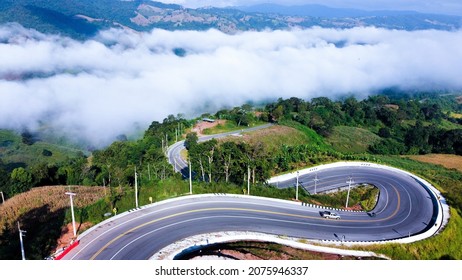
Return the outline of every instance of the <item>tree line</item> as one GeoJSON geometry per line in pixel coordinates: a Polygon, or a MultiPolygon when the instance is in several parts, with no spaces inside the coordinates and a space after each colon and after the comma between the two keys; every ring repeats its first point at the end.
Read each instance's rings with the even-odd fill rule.
{"type": "MultiPolygon", "coordinates": [[[[334,100],[325,97],[321,97],[305,100],[298,98],[281,99],[261,106],[246,104],[242,106],[229,109],[223,109],[214,114],[203,115],[227,120],[239,126],[246,126],[256,121],[271,122],[291,126],[318,138],[303,145],[283,145],[275,152],[268,149],[261,143],[251,144],[243,142],[215,140],[199,143],[195,134],[186,135],[186,145],[191,161],[194,179],[207,182],[225,182],[241,185],[249,181],[253,183],[263,183],[273,174],[326,161],[341,160],[373,160],[373,154],[397,154],[454,153],[462,156],[462,119],[453,117],[452,112],[462,112],[462,105],[455,102],[454,96],[445,96],[425,94],[411,96],[401,95],[374,95],[361,100],[351,97],[334,100]],[[369,148],[370,153],[357,155],[340,153],[324,142],[323,138],[330,135],[334,127],[339,125],[365,128],[379,135],[381,139],[369,148]]],[[[166,150],[168,146],[183,138],[194,124],[196,120],[187,120],[181,115],[176,116],[170,115],[161,122],[154,121],[145,132],[143,137],[135,141],[129,141],[125,138],[121,138],[104,149],[93,151],[88,157],[82,153],[63,162],[50,164],[45,161],[34,166],[20,166],[11,170],[0,160],[0,188],[8,197],[26,191],[35,186],[52,185],[103,185],[113,187],[134,185],[136,168],[139,184],[154,184],[159,181],[179,176],[168,163],[166,156],[166,150]]]]}

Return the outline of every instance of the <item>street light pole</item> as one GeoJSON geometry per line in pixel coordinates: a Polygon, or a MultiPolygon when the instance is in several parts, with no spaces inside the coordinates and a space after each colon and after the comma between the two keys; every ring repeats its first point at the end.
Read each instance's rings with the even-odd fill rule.
{"type": "Polygon", "coordinates": [[[138,207],[138,186],[137,177],[136,166],[135,169],[135,205],[137,209],[138,207]]]}
{"type": "Polygon", "coordinates": [[[317,194],[317,181],[319,181],[318,177],[317,176],[317,172],[315,175],[315,179],[313,179],[314,181],[314,194],[317,194]]]}
{"type": "Polygon", "coordinates": [[[352,182],[353,184],[352,176],[350,176],[348,181],[346,182],[349,184],[348,189],[346,202],[346,206],[345,206],[347,209],[348,205],[349,198],[351,186],[352,182]]]}
{"type": "Polygon", "coordinates": [[[299,171],[297,171],[296,184],[296,201],[298,201],[298,197],[299,183],[299,171]]]}
{"type": "Polygon", "coordinates": [[[77,195],[76,194],[71,192],[66,192],[65,194],[70,196],[71,212],[73,228],[73,236],[76,237],[76,233],[75,218],[74,213],[73,200],[73,196],[77,195]]]}
{"type": "Polygon", "coordinates": [[[24,231],[20,229],[20,225],[19,222],[17,223],[18,227],[20,240],[21,252],[22,256],[22,260],[26,260],[25,255],[24,247],[23,242],[23,236],[25,236],[26,231],[24,231]]]}
{"type": "Polygon", "coordinates": [[[190,195],[192,195],[192,173],[191,160],[189,159],[189,183],[190,191],[190,195]]]}
{"type": "Polygon", "coordinates": [[[250,165],[248,165],[248,173],[247,184],[248,186],[247,195],[250,195],[250,165]]]}

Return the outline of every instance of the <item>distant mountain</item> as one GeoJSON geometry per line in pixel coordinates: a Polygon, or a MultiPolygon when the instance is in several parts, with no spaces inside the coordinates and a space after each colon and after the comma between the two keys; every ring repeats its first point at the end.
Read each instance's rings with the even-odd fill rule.
{"type": "Polygon", "coordinates": [[[305,28],[315,26],[334,28],[350,28],[358,26],[374,26],[392,29],[408,30],[429,29],[451,30],[458,29],[462,26],[462,17],[454,16],[419,14],[411,11],[365,11],[353,9],[339,9],[318,5],[312,5],[288,7],[268,4],[249,7],[219,8],[205,8],[191,9],[173,4],[167,4],[146,0],[59,0],[1,0],[0,5],[0,24],[16,22],[27,28],[32,28],[44,33],[60,34],[78,39],[85,39],[93,36],[101,30],[113,27],[129,29],[137,31],[147,31],[157,27],[168,30],[205,30],[213,28],[232,34],[240,31],[272,29],[285,29],[294,27],[305,28]]]}
{"type": "Polygon", "coordinates": [[[233,8],[247,12],[255,13],[274,14],[289,16],[298,16],[311,17],[330,18],[373,17],[400,16],[419,15],[420,13],[413,11],[391,11],[385,10],[373,11],[369,11],[357,9],[341,8],[334,8],[317,4],[313,4],[293,6],[288,6],[266,3],[268,4],[263,4],[248,6],[233,7],[233,8]]]}

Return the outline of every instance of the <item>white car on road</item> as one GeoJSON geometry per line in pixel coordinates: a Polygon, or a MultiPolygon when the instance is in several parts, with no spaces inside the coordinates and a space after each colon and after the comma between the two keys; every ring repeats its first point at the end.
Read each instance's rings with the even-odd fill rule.
{"type": "Polygon", "coordinates": [[[340,219],[340,216],[336,213],[329,211],[321,211],[320,213],[322,217],[326,218],[327,219],[336,219],[336,220],[340,219]]]}

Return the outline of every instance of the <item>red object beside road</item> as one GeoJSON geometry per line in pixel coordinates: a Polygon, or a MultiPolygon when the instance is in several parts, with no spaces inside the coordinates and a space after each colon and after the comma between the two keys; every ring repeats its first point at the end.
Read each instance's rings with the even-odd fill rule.
{"type": "Polygon", "coordinates": [[[79,245],[79,241],[78,240],[74,242],[68,247],[60,254],[53,259],[55,260],[60,260],[65,256],[73,249],[79,245]]]}

